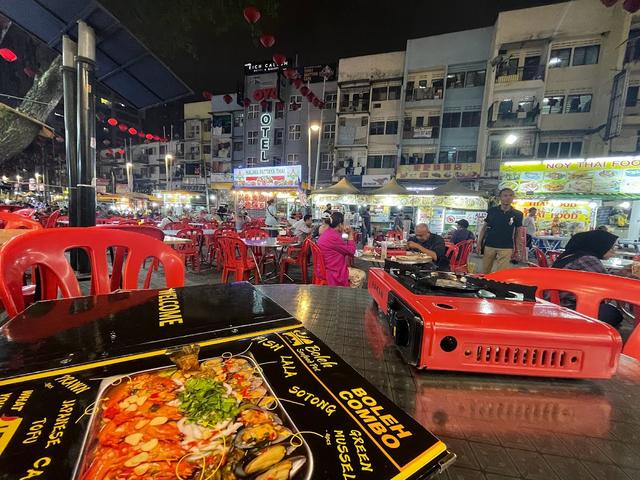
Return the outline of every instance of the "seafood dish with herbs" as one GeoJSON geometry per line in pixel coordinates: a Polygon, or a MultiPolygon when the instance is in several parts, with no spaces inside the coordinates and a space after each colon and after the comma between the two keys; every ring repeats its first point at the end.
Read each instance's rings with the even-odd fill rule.
{"type": "Polygon", "coordinates": [[[286,413],[277,401],[261,373],[261,369],[250,356],[216,357],[199,362],[196,354],[173,359],[179,368],[167,368],[144,372],[109,380],[95,407],[76,477],[85,480],[177,479],[182,480],[303,480],[310,476],[310,450],[286,413]]]}

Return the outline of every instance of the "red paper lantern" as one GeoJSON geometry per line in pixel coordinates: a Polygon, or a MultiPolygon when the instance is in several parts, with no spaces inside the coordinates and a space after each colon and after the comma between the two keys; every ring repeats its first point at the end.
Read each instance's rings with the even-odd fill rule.
{"type": "Polygon", "coordinates": [[[13,62],[17,60],[17,56],[11,49],[5,48],[1,48],[0,51],[0,57],[6,61],[9,62],[13,62]]]}
{"type": "Polygon", "coordinates": [[[138,134],[137,129],[133,128],[135,127],[130,127],[128,130],[129,134],[132,135],[132,136],[138,134]]]}
{"type": "Polygon", "coordinates": [[[154,141],[160,141],[161,139],[162,138],[157,135],[154,135],[153,138],[154,141]]]}
{"type": "Polygon", "coordinates": [[[118,120],[112,117],[108,119],[107,122],[109,125],[114,126],[118,125],[118,120]]]}
{"type": "Polygon", "coordinates": [[[205,90],[205,91],[202,92],[202,96],[207,100],[211,100],[211,99],[213,95],[211,92],[205,90]]]}
{"type": "Polygon", "coordinates": [[[601,3],[607,7],[610,7],[616,4],[618,0],[601,0],[601,3]]]}
{"type": "Polygon", "coordinates": [[[146,134],[145,137],[147,140],[151,140],[153,139],[153,135],[151,134],[146,134]]]}
{"type": "Polygon", "coordinates": [[[274,35],[269,34],[262,34],[259,38],[261,44],[266,48],[272,47],[275,43],[276,40],[274,35]]]}
{"type": "Polygon", "coordinates": [[[243,100],[243,104],[245,108],[247,107],[251,104],[251,100],[248,98],[246,98],[243,100]]]}
{"type": "Polygon", "coordinates": [[[117,150],[117,153],[122,156],[123,155],[125,154],[125,150],[121,148],[117,150]]]}
{"type": "Polygon", "coordinates": [[[230,104],[233,100],[233,97],[231,95],[227,94],[226,93],[223,97],[223,99],[226,104],[230,104]]]}
{"type": "Polygon", "coordinates": [[[126,125],[122,123],[118,125],[118,128],[123,132],[127,130],[128,129],[127,125],[126,125]]]}
{"type": "Polygon", "coordinates": [[[272,58],[276,65],[280,66],[286,63],[286,57],[285,55],[280,53],[275,53],[272,58]]]}
{"type": "Polygon", "coordinates": [[[109,149],[105,152],[106,156],[111,156],[113,153],[111,149],[109,149]]]}
{"type": "Polygon", "coordinates": [[[623,4],[623,9],[630,13],[636,13],[639,9],[640,11],[640,0],[625,0],[623,4]]]}
{"type": "Polygon", "coordinates": [[[243,15],[246,21],[250,24],[254,24],[260,20],[261,16],[261,12],[256,7],[252,6],[249,6],[243,9],[243,15]]]}
{"type": "Polygon", "coordinates": [[[143,138],[145,137],[145,133],[141,131],[139,131],[138,134],[139,137],[143,138]]]}

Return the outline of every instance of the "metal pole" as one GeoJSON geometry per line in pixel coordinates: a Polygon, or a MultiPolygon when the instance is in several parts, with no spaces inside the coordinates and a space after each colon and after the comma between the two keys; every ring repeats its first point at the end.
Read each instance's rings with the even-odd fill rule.
{"type": "MultiPolygon", "coordinates": [[[[323,115],[324,107],[320,111],[320,128],[318,134],[318,143],[317,148],[316,163],[314,181],[314,190],[317,190],[317,185],[319,172],[320,154],[320,143],[321,135],[323,128],[323,115]]],[[[325,75],[323,78],[322,101],[325,101],[326,77],[325,75]]]]}
{"type": "Polygon", "coordinates": [[[96,154],[95,125],[95,95],[93,90],[95,63],[95,35],[93,29],[82,21],[78,21],[78,54],[76,59],[77,75],[77,127],[78,183],[78,214],[79,226],[94,226],[96,218],[96,197],[95,186],[96,154]]]}
{"type": "Polygon", "coordinates": [[[78,197],[77,193],[78,173],[78,168],[76,146],[76,95],[75,86],[76,78],[75,57],[77,53],[77,44],[66,35],[62,37],[63,53],[63,93],[65,136],[65,152],[67,168],[69,200],[69,226],[78,226],[78,197]]]}
{"type": "Polygon", "coordinates": [[[308,138],[308,180],[307,184],[309,191],[311,188],[311,129],[308,123],[308,130],[307,128],[308,138]]]}

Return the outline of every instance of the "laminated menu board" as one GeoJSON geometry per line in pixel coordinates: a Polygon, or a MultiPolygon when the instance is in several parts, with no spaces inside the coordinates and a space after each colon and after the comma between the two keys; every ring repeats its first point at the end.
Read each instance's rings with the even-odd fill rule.
{"type": "MultiPolygon", "coordinates": [[[[149,326],[144,343],[126,338],[112,356],[105,346],[85,344],[85,349],[95,351],[99,359],[72,348],[73,357],[59,356],[55,346],[73,346],[72,335],[85,342],[90,332],[101,342],[111,331],[119,339],[125,333],[118,316],[132,321],[129,308],[65,330],[48,325],[50,336],[42,339],[35,332],[29,337],[10,322],[1,329],[6,338],[10,327],[20,335],[24,356],[1,361],[10,373],[0,381],[0,479],[50,478],[55,479],[250,479],[425,479],[443,468],[452,458],[445,445],[408,416],[271,300],[244,283],[217,292],[228,305],[231,298],[242,299],[249,305],[245,319],[223,320],[226,311],[211,312],[213,336],[204,338],[199,314],[189,315],[200,299],[206,304],[209,298],[202,289],[192,296],[189,288],[155,291],[135,315],[141,326],[149,315],[158,321],[160,308],[171,298],[180,306],[182,322],[174,324],[184,336],[160,335],[149,326]],[[42,341],[50,348],[50,368],[29,369],[29,347],[37,350],[42,341]],[[183,302],[185,297],[194,300],[190,306],[183,302]],[[59,359],[70,360],[59,366],[59,359]]],[[[33,319],[32,330],[37,331],[41,321],[53,320],[45,315],[33,319]]],[[[12,339],[6,339],[6,346],[13,347],[12,339]]]]}

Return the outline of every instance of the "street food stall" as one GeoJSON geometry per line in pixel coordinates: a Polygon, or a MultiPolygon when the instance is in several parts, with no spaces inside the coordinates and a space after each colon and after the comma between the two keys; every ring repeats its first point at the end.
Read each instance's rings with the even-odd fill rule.
{"type": "Polygon", "coordinates": [[[271,298],[246,282],[229,285],[204,285],[184,288],[119,292],[109,295],[36,303],[0,328],[0,363],[4,372],[0,385],[0,479],[12,479],[32,477],[91,480],[109,478],[245,479],[333,480],[340,478],[398,479],[431,478],[448,466],[454,458],[445,445],[387,398],[271,298]]]}
{"type": "Polygon", "coordinates": [[[631,238],[637,240],[640,235],[640,166],[640,157],[604,157],[602,158],[554,160],[537,160],[521,162],[504,162],[500,168],[500,188],[512,188],[516,193],[517,199],[514,204],[526,213],[530,207],[537,207],[537,226],[541,237],[556,237],[565,239],[562,244],[573,234],[603,225],[622,239],[631,238]]]}
{"type": "Polygon", "coordinates": [[[201,194],[195,192],[179,190],[161,190],[153,193],[155,197],[161,199],[163,208],[164,208],[165,212],[170,209],[172,210],[174,215],[179,216],[189,214],[192,209],[192,200],[196,197],[200,196],[201,194]]]}
{"type": "Polygon", "coordinates": [[[163,202],[162,198],[135,192],[125,192],[127,193],[115,194],[98,193],[96,197],[98,207],[102,207],[104,210],[117,212],[121,214],[134,214],[137,212],[145,212],[159,207],[163,202]]]}
{"type": "Polygon", "coordinates": [[[266,202],[270,199],[275,199],[278,217],[283,220],[288,218],[295,212],[299,212],[306,203],[306,197],[301,187],[301,165],[289,165],[283,166],[234,169],[233,184],[233,190],[236,214],[245,210],[252,219],[265,217],[266,202]]]}

